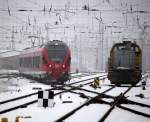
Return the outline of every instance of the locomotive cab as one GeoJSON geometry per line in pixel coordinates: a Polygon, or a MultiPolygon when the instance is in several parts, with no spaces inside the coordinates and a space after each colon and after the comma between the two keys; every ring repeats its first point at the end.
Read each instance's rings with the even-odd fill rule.
{"type": "Polygon", "coordinates": [[[139,46],[135,43],[133,43],[129,41],[121,43],[116,43],[112,48],[111,50],[109,59],[108,64],[108,79],[112,82],[110,83],[117,84],[130,84],[135,85],[141,78],[141,50],[139,46]]]}
{"type": "Polygon", "coordinates": [[[67,45],[61,41],[55,40],[53,41],[52,41],[48,43],[47,44],[44,48],[43,52],[44,52],[43,54],[45,58],[43,58],[43,64],[44,62],[47,68],[47,73],[51,78],[56,80],[58,82],[62,82],[60,83],[64,82],[69,79],[70,65],[71,58],[70,53],[70,51],[67,45]]]}

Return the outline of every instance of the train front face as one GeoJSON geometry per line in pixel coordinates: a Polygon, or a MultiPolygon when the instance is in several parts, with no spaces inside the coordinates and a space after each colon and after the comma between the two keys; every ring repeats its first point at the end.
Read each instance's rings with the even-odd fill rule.
{"type": "Polygon", "coordinates": [[[111,54],[109,64],[109,69],[108,78],[110,79],[111,83],[116,84],[130,84],[135,85],[141,78],[141,51],[139,47],[137,44],[129,42],[120,43],[115,45],[111,52],[111,54]]]}
{"type": "Polygon", "coordinates": [[[47,72],[48,77],[54,81],[56,82],[54,83],[63,83],[69,79],[70,78],[69,73],[70,75],[70,67],[71,57],[70,50],[66,44],[64,42],[55,40],[56,41],[51,41],[47,43],[43,49],[43,56],[42,61],[44,65],[43,66],[47,72]]]}

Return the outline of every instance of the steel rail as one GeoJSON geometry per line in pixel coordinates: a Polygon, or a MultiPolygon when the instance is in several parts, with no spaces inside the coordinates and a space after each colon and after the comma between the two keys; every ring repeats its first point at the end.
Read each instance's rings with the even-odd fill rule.
{"type": "MultiPolygon", "coordinates": [[[[9,112],[15,110],[19,108],[22,108],[22,106],[26,106],[37,102],[37,100],[33,100],[33,101],[28,102],[21,105],[16,106],[5,110],[0,111],[0,114],[5,114],[3,113],[9,112]]],[[[21,99],[29,97],[33,95],[35,95],[39,93],[37,92],[30,94],[15,98],[9,100],[1,101],[0,103],[1,105],[7,103],[21,99]]],[[[48,90],[53,90],[62,88],[66,86],[67,85],[62,85],[64,86],[56,86],[50,89],[45,89],[48,90]]],[[[71,91],[72,90],[77,89],[75,88],[70,88],[72,89],[65,90],[55,94],[53,95],[57,95],[62,93],[71,91]]],[[[84,79],[82,82],[85,81],[84,79]]],[[[94,79],[93,77],[92,79],[94,79]]],[[[89,80],[88,78],[87,80],[89,80]]],[[[70,84],[72,84],[71,82],[70,84]]]]}
{"type": "Polygon", "coordinates": [[[131,85],[124,93],[119,93],[121,94],[117,97],[116,98],[111,106],[102,117],[98,122],[104,122],[105,120],[108,116],[118,103],[124,96],[132,87],[131,85]]]}
{"type": "MultiPolygon", "coordinates": [[[[89,104],[97,98],[102,98],[104,93],[105,93],[113,89],[114,88],[116,87],[112,87],[106,90],[101,93],[100,93],[96,96],[88,100],[84,103],[71,111],[66,114],[55,121],[56,122],[61,122],[69,117],[77,111],[79,110],[86,105],[88,105],[89,104]]],[[[75,88],[76,88],[76,87],[75,86],[75,88]]]]}

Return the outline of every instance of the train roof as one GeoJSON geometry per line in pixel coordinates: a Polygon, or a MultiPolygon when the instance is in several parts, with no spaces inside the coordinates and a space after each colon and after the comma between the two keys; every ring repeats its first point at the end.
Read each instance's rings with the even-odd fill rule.
{"type": "Polygon", "coordinates": [[[47,45],[62,45],[67,46],[65,42],[58,40],[52,40],[54,41],[49,41],[45,44],[31,47],[25,48],[24,50],[36,49],[44,47],[47,45]]]}
{"type": "MultiPolygon", "coordinates": [[[[124,42],[115,43],[112,47],[110,53],[111,54],[115,49],[117,47],[137,47],[139,53],[140,52],[141,54],[141,49],[139,45],[135,42],[129,41],[122,41],[124,42]]],[[[125,48],[121,48],[123,49],[125,48]]]]}
{"type": "Polygon", "coordinates": [[[62,41],[56,40],[52,40],[54,41],[49,41],[45,46],[45,48],[49,48],[51,46],[59,46],[68,47],[66,43],[62,41]]]}
{"type": "Polygon", "coordinates": [[[54,45],[58,44],[62,45],[66,45],[66,43],[62,41],[58,40],[55,40],[47,42],[47,44],[54,45]]]}
{"type": "Polygon", "coordinates": [[[120,42],[113,44],[116,45],[120,45],[121,46],[129,44],[136,45],[138,44],[136,42],[128,41],[122,41],[124,42],[120,42]]]}
{"type": "Polygon", "coordinates": [[[32,47],[26,48],[20,53],[25,54],[29,52],[30,53],[37,51],[37,52],[40,51],[41,48],[46,47],[46,48],[50,45],[62,45],[66,47],[68,47],[65,42],[58,40],[52,40],[54,41],[49,41],[46,43],[42,45],[32,47]]]}

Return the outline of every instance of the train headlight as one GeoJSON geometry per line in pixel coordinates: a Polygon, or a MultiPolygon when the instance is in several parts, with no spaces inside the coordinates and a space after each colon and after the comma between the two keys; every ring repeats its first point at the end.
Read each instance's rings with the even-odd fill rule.
{"type": "Polygon", "coordinates": [[[65,65],[62,65],[63,68],[65,68],[65,65]]]}
{"type": "Polygon", "coordinates": [[[53,66],[50,64],[49,67],[50,68],[53,66]]]}

